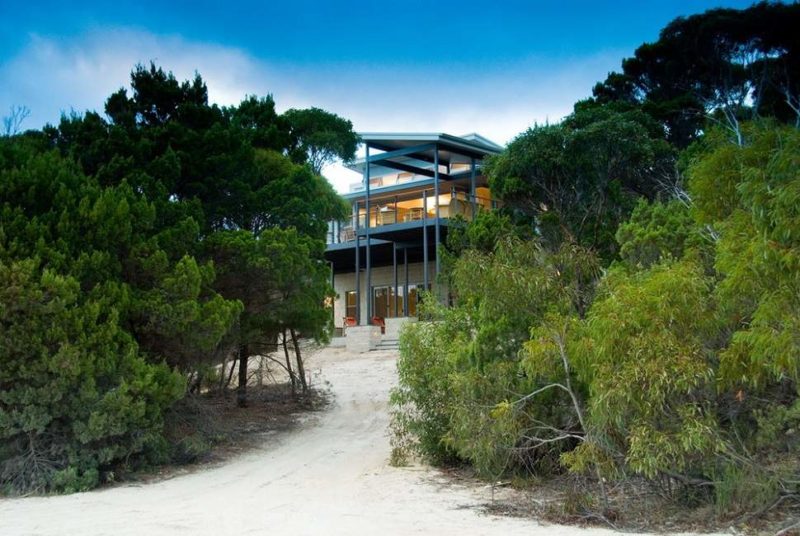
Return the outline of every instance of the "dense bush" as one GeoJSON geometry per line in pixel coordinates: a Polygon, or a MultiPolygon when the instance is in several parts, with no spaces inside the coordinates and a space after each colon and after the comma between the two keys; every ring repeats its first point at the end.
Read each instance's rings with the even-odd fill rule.
{"type": "Polygon", "coordinates": [[[59,276],[49,270],[41,270],[33,260],[6,264],[0,261],[0,488],[9,491],[83,490],[94,486],[111,470],[158,439],[164,410],[183,395],[184,379],[163,365],[150,364],[140,355],[136,343],[118,324],[118,311],[108,304],[91,299],[81,302],[79,284],[74,278],[59,276]]]}
{"type": "Polygon", "coordinates": [[[107,99],[104,117],[94,112],[64,117],[57,126],[0,138],[0,491],[12,493],[85,489],[138,463],[193,459],[204,445],[187,438],[165,436],[160,432],[165,412],[174,417],[181,406],[169,409],[185,392],[224,387],[225,367],[234,359],[239,362],[239,403],[246,405],[249,357],[277,351],[278,336],[290,334],[298,372],[290,373],[293,388],[298,377],[304,391],[308,390],[298,338],[326,339],[332,317],[322,304],[331,294],[323,240],[328,220],[344,215],[345,204],[318,170],[334,157],[352,158],[358,139],[348,121],[316,108],[277,115],[273,99],[249,97],[238,106],[223,108],[209,103],[207,90],[200,76],[182,83],[155,65],[135,68],[131,76],[131,96],[123,88],[107,99]]]}
{"type": "Polygon", "coordinates": [[[556,422],[561,426],[570,427],[571,415],[563,409],[569,406],[562,393],[550,392],[537,399],[512,404],[523,394],[533,390],[549,378],[524,374],[520,366],[520,353],[532,326],[541,323],[547,314],[574,312],[580,305],[579,295],[585,294],[593,259],[579,249],[567,248],[554,254],[546,251],[536,242],[507,237],[498,242],[494,251],[466,250],[455,262],[450,275],[451,292],[457,297],[455,306],[447,308],[430,299],[425,302],[424,313],[434,321],[409,325],[401,335],[400,387],[393,392],[396,424],[407,433],[417,437],[416,451],[435,461],[467,459],[485,476],[494,476],[509,468],[556,469],[562,445],[554,444],[532,448],[526,441],[526,433],[543,421],[556,422]]]}
{"type": "Polygon", "coordinates": [[[594,249],[600,257],[611,261],[618,249],[613,235],[620,223],[626,220],[640,198],[653,199],[672,189],[675,152],[663,138],[663,130],[648,116],[638,111],[622,111],[594,108],[576,108],[575,112],[558,124],[536,125],[512,140],[504,152],[488,160],[487,173],[492,193],[503,201],[505,210],[516,218],[530,220],[545,245],[555,250],[562,242],[571,242],[594,249]]]}
{"type": "Polygon", "coordinates": [[[456,304],[450,311],[429,305],[435,323],[409,326],[401,335],[400,386],[395,392],[396,422],[400,429],[418,438],[417,451],[437,461],[449,460],[443,452],[469,462],[487,477],[526,468],[540,475],[563,468],[599,484],[639,476],[678,501],[713,501],[720,515],[763,512],[773,504],[798,496],[800,445],[796,432],[800,419],[800,199],[800,131],[767,123],[742,126],[743,145],[733,144],[724,131],[713,131],[687,153],[688,190],[680,201],[640,203],[617,232],[621,258],[604,271],[595,288],[597,273],[585,252],[565,244],[554,254],[540,248],[536,241],[501,240],[490,254],[468,241],[448,266],[456,304]]]}

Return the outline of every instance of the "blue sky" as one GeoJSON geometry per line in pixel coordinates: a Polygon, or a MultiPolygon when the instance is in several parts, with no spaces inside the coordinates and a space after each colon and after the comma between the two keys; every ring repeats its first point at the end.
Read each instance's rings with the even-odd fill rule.
{"type": "MultiPolygon", "coordinates": [[[[318,106],[348,117],[360,131],[440,131],[458,134],[476,131],[503,144],[536,122],[556,121],[571,111],[572,103],[589,95],[593,86],[643,42],[656,40],[659,30],[674,17],[700,12],[712,7],[747,7],[751,1],[549,1],[348,2],[300,0],[276,2],[151,2],[23,2],[4,0],[0,3],[0,117],[13,105],[26,105],[32,112],[25,125],[30,128],[57,121],[63,111],[92,109],[101,110],[106,96],[127,83],[132,65],[153,60],[182,79],[198,71],[207,80],[211,99],[222,104],[238,103],[245,94],[274,94],[279,108],[318,106]]],[[[357,178],[336,165],[325,171],[340,191],[357,178]]]]}

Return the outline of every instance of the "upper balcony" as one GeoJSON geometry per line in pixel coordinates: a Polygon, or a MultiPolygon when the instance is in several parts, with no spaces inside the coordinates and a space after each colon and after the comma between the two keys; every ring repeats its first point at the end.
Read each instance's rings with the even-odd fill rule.
{"type": "Polygon", "coordinates": [[[354,202],[353,216],[343,221],[328,222],[327,244],[342,244],[355,241],[357,235],[364,236],[368,223],[370,235],[377,237],[386,236],[395,231],[400,232],[434,223],[438,213],[439,221],[457,218],[470,222],[479,212],[492,210],[498,207],[498,202],[492,199],[488,187],[478,187],[474,196],[462,188],[452,187],[445,193],[440,193],[437,199],[434,189],[425,189],[394,195],[377,195],[370,199],[368,214],[365,200],[354,202]]]}
{"type": "MultiPolygon", "coordinates": [[[[395,170],[382,167],[377,167],[377,169],[373,169],[370,178],[370,190],[375,191],[385,188],[406,185],[410,187],[414,186],[420,181],[430,180],[430,176],[411,172],[399,172],[395,170]]],[[[471,171],[471,164],[467,162],[454,162],[447,166],[441,165],[439,170],[442,175],[456,177],[468,176],[471,171]]],[[[367,190],[363,177],[361,181],[349,184],[349,194],[362,194],[367,190]]],[[[431,171],[433,170],[433,164],[427,164],[423,162],[414,162],[412,164],[431,171]]],[[[364,165],[358,162],[350,168],[355,170],[357,165],[364,165]]]]}
{"type": "MultiPolygon", "coordinates": [[[[365,157],[351,164],[349,168],[362,174],[362,181],[351,186],[351,191],[343,196],[352,204],[352,214],[348,221],[330,222],[328,232],[329,251],[349,248],[348,243],[368,235],[376,240],[408,243],[420,239],[419,229],[431,225],[437,228],[457,217],[469,221],[481,210],[492,210],[496,205],[490,194],[485,177],[479,173],[483,159],[502,150],[500,146],[476,134],[458,137],[440,133],[362,133],[361,137],[366,146],[365,157]]],[[[436,232],[436,241],[441,236],[436,232]]]]}

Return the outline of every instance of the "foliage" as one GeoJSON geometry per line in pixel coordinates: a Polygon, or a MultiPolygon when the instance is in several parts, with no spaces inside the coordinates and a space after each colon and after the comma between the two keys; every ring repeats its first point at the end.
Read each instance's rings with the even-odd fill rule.
{"type": "Polygon", "coordinates": [[[573,242],[595,250],[606,260],[613,258],[617,248],[614,238],[615,227],[627,218],[640,198],[653,199],[674,187],[674,153],[650,118],[638,111],[620,112],[596,108],[577,111],[558,125],[535,126],[513,140],[503,153],[488,162],[487,171],[492,192],[502,200],[507,209],[530,218],[537,232],[549,248],[556,249],[564,242],[573,242]]]}
{"type": "Polygon", "coordinates": [[[322,259],[323,247],[321,242],[301,234],[294,229],[273,228],[256,235],[245,231],[229,231],[214,233],[204,243],[205,252],[216,264],[218,275],[213,285],[221,294],[244,305],[240,319],[239,338],[242,344],[252,345],[254,351],[271,343],[284,327],[294,327],[308,336],[324,340],[328,334],[331,315],[322,305],[326,297],[333,297],[329,282],[329,268],[322,259]]]}
{"type": "MultiPolygon", "coordinates": [[[[662,472],[691,472],[716,449],[717,427],[710,404],[713,400],[713,360],[709,341],[714,341],[715,322],[710,281],[693,262],[662,265],[635,274],[615,273],[606,278],[599,295],[587,317],[585,339],[576,343],[581,347],[578,374],[588,385],[587,425],[618,458],[618,463],[651,478],[662,472]]],[[[581,452],[576,452],[567,463],[582,465],[581,452]]]]}
{"type": "Polygon", "coordinates": [[[81,301],[79,283],[74,278],[60,276],[49,270],[41,270],[33,260],[8,263],[0,262],[0,455],[0,486],[8,491],[82,490],[95,486],[107,471],[144,449],[158,438],[165,409],[183,395],[183,379],[163,365],[151,365],[139,354],[136,342],[119,326],[117,310],[110,304],[91,299],[81,301]]]}
{"type": "Polygon", "coordinates": [[[656,42],[644,44],[637,48],[633,56],[622,61],[622,72],[611,72],[606,80],[594,87],[594,102],[601,105],[612,103],[641,109],[664,125],[669,141],[682,149],[699,138],[708,117],[733,129],[741,119],[768,116],[800,126],[800,82],[797,78],[800,50],[795,29],[800,21],[800,6],[795,3],[761,2],[742,10],[722,8],[687,17],[679,17],[663,28],[656,42]]]}
{"type": "Polygon", "coordinates": [[[314,172],[320,174],[324,166],[339,158],[345,161],[349,161],[353,159],[360,140],[358,136],[352,131],[352,123],[333,114],[317,108],[311,108],[306,110],[290,109],[283,115],[289,126],[290,143],[289,152],[293,155],[303,155],[314,172]]]}
{"type": "Polygon", "coordinates": [[[468,462],[487,478],[524,469],[543,475],[564,468],[597,483],[604,499],[606,483],[636,476],[657,487],[660,493],[686,504],[711,501],[720,517],[763,512],[798,495],[799,358],[798,215],[800,184],[800,132],[763,121],[741,126],[742,144],[734,143],[723,129],[714,130],[684,155],[689,190],[671,201],[639,201],[628,220],[617,228],[621,259],[602,273],[587,251],[568,243],[553,253],[531,240],[500,240],[493,250],[471,236],[484,236],[486,229],[513,229],[477,222],[459,233],[451,249],[449,279],[456,302],[452,310],[434,308],[435,323],[410,326],[403,334],[395,422],[402,432],[418,437],[418,449],[435,460],[447,460],[442,452],[468,462]]]}
{"type": "Polygon", "coordinates": [[[505,213],[478,220],[450,234],[444,265],[456,306],[448,310],[429,304],[434,323],[409,326],[402,335],[399,385],[394,394],[396,429],[434,461],[467,461],[487,478],[524,469],[543,475],[563,468],[599,487],[602,503],[590,496],[583,502],[609,515],[607,483],[625,483],[633,476],[683,504],[713,503],[718,516],[750,518],[783,504],[796,509],[800,477],[800,345],[800,131],[785,124],[798,124],[796,4],[761,3],[744,10],[719,9],[671,22],[656,43],[644,45],[584,101],[561,124],[536,126],[519,136],[487,166],[491,188],[504,201],[505,213]],[[743,121],[769,115],[769,120],[743,121]]]}
{"type": "Polygon", "coordinates": [[[524,230],[514,226],[513,222],[509,216],[499,211],[479,211],[476,216],[468,225],[463,220],[460,225],[453,225],[448,234],[445,253],[458,258],[465,250],[473,249],[487,253],[493,251],[497,243],[504,238],[513,235],[524,236],[524,230]]]}
{"type": "Polygon", "coordinates": [[[522,393],[532,390],[544,379],[538,375],[525,375],[520,364],[520,351],[532,325],[538,324],[552,311],[574,311],[578,302],[576,293],[585,291],[591,283],[584,280],[591,265],[591,257],[578,248],[567,248],[554,254],[546,251],[536,241],[524,241],[511,235],[502,237],[492,252],[468,248],[455,260],[450,277],[455,304],[447,309],[432,300],[425,301],[425,311],[434,321],[408,325],[401,335],[401,357],[398,363],[400,386],[393,393],[395,428],[416,438],[414,449],[425,457],[440,462],[456,459],[468,460],[485,476],[496,476],[504,471],[532,467],[548,470],[557,469],[560,450],[557,446],[535,449],[526,447],[524,437],[527,431],[543,421],[570,419],[562,396],[554,392],[533,403],[510,405],[522,393]]]}
{"type": "MultiPolygon", "coordinates": [[[[457,335],[447,322],[422,322],[416,325],[405,328],[400,337],[401,358],[397,366],[400,387],[391,392],[393,430],[404,440],[398,448],[413,450],[432,462],[440,464],[457,461],[457,455],[445,441],[449,428],[449,413],[456,403],[451,396],[449,378],[453,358],[448,354],[458,347],[451,343],[457,335]]],[[[403,457],[408,453],[396,453],[403,457]]]]}
{"type": "Polygon", "coordinates": [[[171,455],[189,460],[204,445],[170,444],[160,431],[163,414],[184,392],[225,386],[222,373],[231,356],[238,359],[240,403],[246,400],[247,362],[252,355],[277,351],[277,334],[290,331],[304,391],[307,387],[297,337],[327,340],[331,314],[322,304],[331,297],[328,268],[323,259],[326,223],[345,214],[345,203],[309,164],[309,159],[351,158],[357,141],[349,122],[318,109],[278,115],[272,98],[249,97],[238,106],[221,108],[208,102],[208,91],[200,75],[183,82],[153,64],[133,69],[130,92],[122,88],[107,99],[104,117],[94,112],[64,116],[58,125],[0,139],[0,273],[13,285],[0,291],[0,465],[0,484],[10,491],[76,490],[91,487],[104,479],[101,473],[143,460],[168,461],[171,455]]]}
{"type": "Polygon", "coordinates": [[[0,258],[10,261],[36,255],[46,268],[75,277],[87,297],[113,304],[118,310],[120,323],[136,338],[142,352],[157,361],[163,360],[185,367],[191,357],[209,352],[230,327],[238,311],[235,303],[227,302],[208,290],[208,282],[214,278],[213,267],[198,265],[191,255],[191,244],[197,240],[197,229],[192,218],[187,218],[171,226],[158,227],[155,206],[124,183],[114,187],[101,187],[94,178],[85,176],[71,161],[51,152],[37,154],[9,139],[5,144],[9,153],[19,152],[4,162],[0,175],[0,191],[4,200],[0,214],[0,258]]]}
{"type": "Polygon", "coordinates": [[[631,268],[648,268],[664,260],[681,259],[688,250],[701,251],[709,255],[708,250],[714,248],[710,237],[704,234],[701,226],[697,224],[692,216],[690,207],[678,200],[648,203],[644,200],[640,200],[627,222],[621,223],[615,236],[620,246],[619,255],[624,263],[631,268]]]}
{"type": "Polygon", "coordinates": [[[725,319],[734,331],[730,345],[721,355],[721,372],[728,385],[747,385],[761,389],[777,381],[797,386],[800,379],[800,348],[798,344],[800,305],[797,275],[800,271],[800,170],[800,133],[795,129],[754,125],[745,131],[749,142],[743,148],[720,142],[710,147],[708,157],[697,162],[690,170],[690,186],[696,193],[698,218],[711,223],[720,236],[717,246],[716,268],[723,277],[717,290],[718,298],[725,306],[725,319]],[[720,178],[736,186],[724,188],[719,186],[720,178]]]}
{"type": "Polygon", "coordinates": [[[278,115],[272,98],[247,97],[238,107],[222,108],[208,103],[208,91],[200,76],[180,84],[173,75],[152,64],[148,68],[138,65],[131,74],[131,96],[122,88],[106,101],[107,121],[95,112],[63,118],[58,128],[49,127],[44,130],[61,152],[75,156],[87,174],[97,176],[104,185],[117,184],[124,180],[136,190],[144,192],[166,217],[175,212],[174,201],[196,201],[203,209],[192,214],[203,230],[239,228],[257,232],[268,226],[295,226],[323,237],[327,220],[343,216],[345,209],[329,183],[319,175],[318,169],[304,167],[309,154],[324,151],[327,159],[337,156],[351,159],[356,146],[330,147],[338,138],[357,140],[349,122],[317,108],[278,115]],[[314,119],[303,123],[300,135],[293,123],[295,115],[314,119]],[[302,139],[302,150],[297,151],[298,139],[302,139]]]}

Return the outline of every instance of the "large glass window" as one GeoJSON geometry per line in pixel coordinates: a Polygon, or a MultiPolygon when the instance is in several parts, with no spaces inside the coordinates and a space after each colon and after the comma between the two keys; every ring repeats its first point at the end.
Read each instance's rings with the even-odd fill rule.
{"type": "MultiPolygon", "coordinates": [[[[400,317],[404,316],[404,286],[400,285],[396,297],[393,286],[383,286],[373,287],[372,297],[373,301],[373,316],[385,318],[392,318],[396,316],[400,317]],[[396,306],[397,315],[395,315],[395,300],[396,306]]],[[[422,283],[409,285],[408,293],[408,316],[417,316],[417,304],[421,298],[420,293],[424,287],[422,283]]]]}
{"type": "Polygon", "coordinates": [[[373,288],[373,315],[379,317],[385,318],[389,316],[389,307],[391,291],[391,287],[385,286],[373,288]]]}
{"type": "Polygon", "coordinates": [[[409,285],[408,296],[408,315],[412,317],[417,316],[417,304],[419,299],[418,286],[420,289],[424,286],[420,285],[409,285]]]}
{"type": "Polygon", "coordinates": [[[357,313],[357,294],[354,290],[352,291],[347,291],[345,294],[345,316],[355,318],[357,313]]]}
{"type": "MultiPolygon", "coordinates": [[[[421,300],[421,294],[425,287],[423,283],[419,283],[417,284],[409,285],[408,296],[408,315],[414,317],[412,316],[417,316],[418,305],[421,300]]],[[[431,289],[431,285],[429,282],[428,289],[429,291],[431,289]]]]}
{"type": "Polygon", "coordinates": [[[394,286],[381,286],[379,287],[373,287],[373,315],[384,318],[392,318],[396,316],[403,316],[403,286],[398,286],[398,296],[395,296],[394,286]],[[395,301],[397,308],[397,315],[395,315],[395,301]]]}

